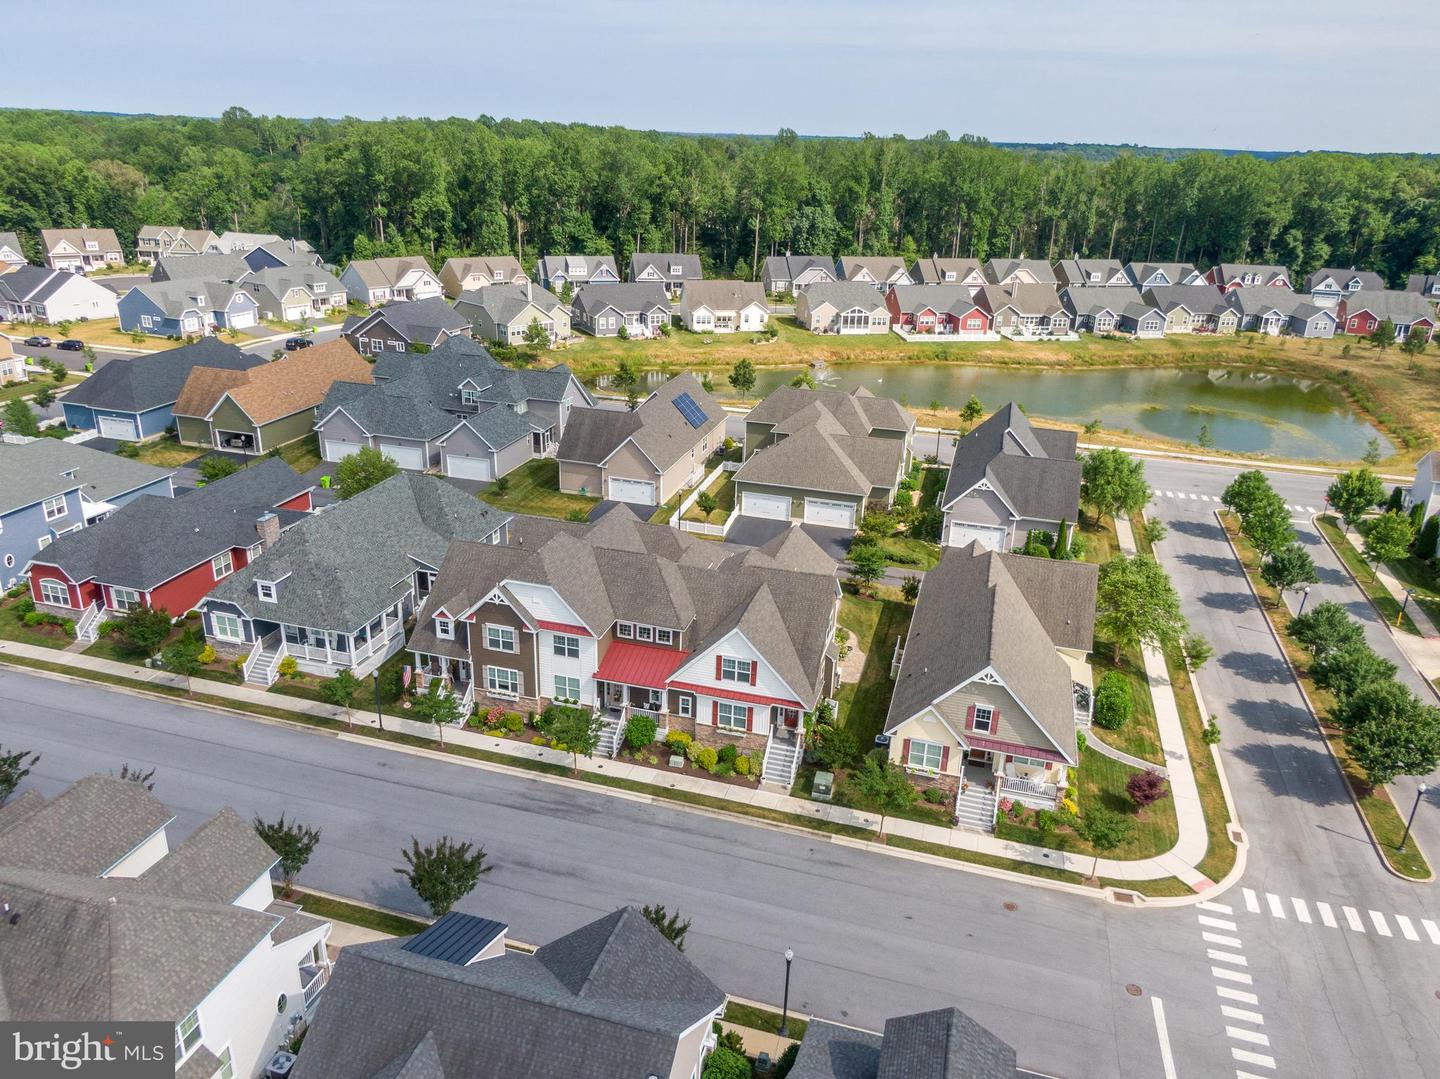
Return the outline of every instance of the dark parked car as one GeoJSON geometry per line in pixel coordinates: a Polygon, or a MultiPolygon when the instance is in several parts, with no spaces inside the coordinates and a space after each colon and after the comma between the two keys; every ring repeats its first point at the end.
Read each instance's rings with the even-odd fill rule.
{"type": "Polygon", "coordinates": [[[24,345],[31,347],[49,347],[52,342],[48,336],[36,335],[38,336],[31,336],[25,339],[24,345]]]}
{"type": "Polygon", "coordinates": [[[56,347],[61,350],[72,351],[81,351],[85,348],[85,343],[78,339],[64,339],[56,347]]]}
{"type": "Polygon", "coordinates": [[[311,339],[303,337],[293,337],[286,340],[284,346],[287,351],[293,351],[311,347],[313,343],[311,339]]]}

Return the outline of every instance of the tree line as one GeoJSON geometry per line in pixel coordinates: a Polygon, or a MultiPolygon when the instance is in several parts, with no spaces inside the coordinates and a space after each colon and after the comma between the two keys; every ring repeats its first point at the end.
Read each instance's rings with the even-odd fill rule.
{"type": "Polygon", "coordinates": [[[1175,157],[1120,148],[1099,161],[1084,153],[1002,148],[972,136],[801,138],[787,129],[772,137],[678,135],[610,127],[491,119],[299,120],[230,108],[219,119],[9,110],[0,113],[0,229],[19,229],[31,245],[40,227],[112,226],[128,250],[141,224],[164,224],[300,235],[332,260],[394,254],[514,254],[527,263],[541,252],[611,254],[623,264],[634,250],[697,252],[709,273],[755,275],[761,258],[772,253],[1064,258],[1072,254],[1142,260],[1275,262],[1302,274],[1325,264],[1376,269],[1392,282],[1440,267],[1440,161],[1418,155],[1302,154],[1267,160],[1247,154],[1185,153],[1175,157]]]}

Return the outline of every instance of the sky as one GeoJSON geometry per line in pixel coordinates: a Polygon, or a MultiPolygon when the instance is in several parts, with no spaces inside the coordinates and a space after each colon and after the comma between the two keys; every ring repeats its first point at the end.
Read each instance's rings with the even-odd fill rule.
{"type": "Polygon", "coordinates": [[[697,132],[773,133],[783,127],[814,135],[967,133],[1005,142],[1089,142],[1242,149],[1440,152],[1440,125],[1433,122],[1433,44],[1440,29],[1438,0],[804,0],[504,0],[308,3],[249,0],[241,5],[150,0],[52,0],[11,5],[4,18],[11,42],[66,40],[63,76],[8,81],[0,106],[218,115],[228,106],[291,116],[493,116],[697,132]]]}

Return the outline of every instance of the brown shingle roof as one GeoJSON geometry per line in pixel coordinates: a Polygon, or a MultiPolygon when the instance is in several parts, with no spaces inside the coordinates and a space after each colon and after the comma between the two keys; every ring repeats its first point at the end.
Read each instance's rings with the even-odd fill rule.
{"type": "Polygon", "coordinates": [[[335,382],[373,383],[372,365],[363,359],[347,339],[340,339],[294,352],[272,363],[244,371],[231,371],[198,367],[188,377],[174,410],[177,415],[206,417],[226,393],[258,426],[320,404],[335,382]]]}

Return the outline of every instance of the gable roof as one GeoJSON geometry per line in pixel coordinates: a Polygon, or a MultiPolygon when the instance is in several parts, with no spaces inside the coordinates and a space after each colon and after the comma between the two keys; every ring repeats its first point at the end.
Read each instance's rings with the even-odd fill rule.
{"type": "MultiPolygon", "coordinates": [[[[168,318],[181,318],[185,312],[198,309],[202,312],[225,311],[237,294],[245,295],[244,288],[229,281],[200,280],[195,277],[181,280],[154,280],[137,285],[121,299],[122,304],[133,295],[145,297],[168,318]]],[[[191,261],[205,256],[187,256],[181,261],[191,261]]]]}
{"type": "Polygon", "coordinates": [[[701,280],[703,273],[699,256],[693,254],[636,252],[630,258],[630,282],[636,282],[647,268],[652,267],[660,273],[662,279],[672,282],[679,281],[701,280]],[[672,274],[670,270],[671,266],[678,266],[680,270],[679,274],[672,274]]]}
{"type": "Polygon", "coordinates": [[[578,316],[586,315],[592,316],[608,307],[612,307],[622,314],[643,314],[658,308],[669,314],[670,305],[662,285],[657,282],[589,282],[581,285],[575,292],[571,305],[572,313],[578,316]]]}
{"type": "Polygon", "coordinates": [[[537,262],[537,276],[549,281],[558,274],[577,285],[594,277],[601,268],[608,270],[615,280],[619,280],[619,272],[612,255],[555,254],[541,256],[537,262]]]}
{"type": "Polygon", "coordinates": [[[0,276],[0,297],[16,303],[44,303],[63,288],[80,281],[90,288],[103,287],[67,271],[24,264],[0,276]]]}
{"type": "Polygon", "coordinates": [[[1057,283],[1074,287],[1121,287],[1111,283],[1117,281],[1129,285],[1129,280],[1124,271],[1124,265],[1119,259],[1107,258],[1073,258],[1058,261],[1054,267],[1057,283]]]}
{"type": "Polygon", "coordinates": [[[840,312],[858,307],[869,312],[888,311],[884,295],[871,284],[863,281],[841,280],[842,281],[817,283],[806,288],[807,304],[811,311],[826,303],[840,312]]]}
{"type": "Polygon", "coordinates": [[[266,364],[264,356],[244,352],[236,346],[213,337],[205,337],[196,342],[144,357],[113,359],[66,394],[65,402],[127,412],[140,412],[173,404],[177,399],[192,369],[199,366],[235,370],[245,370],[266,364]]]}
{"type": "Polygon", "coordinates": [[[495,323],[510,323],[531,306],[552,314],[557,310],[564,311],[566,306],[557,296],[542,287],[536,285],[497,284],[462,292],[455,302],[457,313],[462,305],[474,307],[484,311],[495,323]]]}
{"type": "Polygon", "coordinates": [[[764,274],[768,277],[792,282],[804,273],[812,269],[822,270],[832,278],[837,278],[837,269],[834,260],[827,257],[816,255],[788,255],[767,256],[764,263],[764,274]]]}
{"type": "Polygon", "coordinates": [[[0,249],[7,249],[23,257],[24,253],[24,249],[19,238],[17,233],[13,231],[0,231],[0,249]]]}
{"type": "Polygon", "coordinates": [[[1006,307],[1011,307],[1023,315],[1051,316],[1065,311],[1059,300],[1057,290],[1053,284],[1040,284],[982,285],[976,295],[976,301],[993,315],[997,315],[1006,307]]]}
{"type": "Polygon", "coordinates": [[[988,282],[998,284],[1018,272],[1027,271],[1036,278],[1035,282],[1025,282],[1030,284],[1057,285],[1057,278],[1049,263],[1045,260],[1037,259],[1019,258],[1015,259],[991,259],[984,264],[984,272],[988,282]]]}
{"type": "Polygon", "coordinates": [[[898,284],[892,287],[891,293],[900,312],[914,315],[924,310],[929,310],[958,317],[978,306],[970,286],[957,282],[938,284],[898,284]]]}
{"type": "Polygon", "coordinates": [[[1312,271],[1305,277],[1301,291],[1309,293],[1322,285],[1327,278],[1332,279],[1343,290],[1350,281],[1357,280],[1361,282],[1360,289],[1368,291],[1382,291],[1387,287],[1384,279],[1376,272],[1364,270],[1326,267],[1312,271]]]}
{"type": "Polygon", "coordinates": [[[141,876],[145,884],[163,894],[191,899],[232,903],[279,861],[277,855],[257,834],[253,825],[227,806],[204,823],[141,876]]]}
{"type": "Polygon", "coordinates": [[[1362,290],[1351,294],[1342,301],[1347,318],[1360,310],[1368,311],[1381,320],[1389,320],[1398,325],[1407,325],[1420,320],[1428,320],[1433,324],[1436,320],[1436,311],[1425,298],[1416,292],[1393,290],[1374,291],[1362,290]]]}
{"type": "Polygon", "coordinates": [[[840,257],[837,264],[837,270],[843,279],[852,280],[862,268],[879,283],[884,283],[904,277],[906,273],[905,261],[897,256],[866,256],[846,255],[840,257]]]}
{"type": "Polygon", "coordinates": [[[41,246],[47,255],[52,254],[62,241],[67,242],[81,253],[85,253],[85,242],[90,239],[96,242],[100,253],[118,252],[122,249],[113,228],[83,228],[61,229],[40,229],[41,246]]]}
{"type": "Polygon", "coordinates": [[[909,276],[915,284],[954,284],[969,281],[978,284],[984,282],[984,271],[980,260],[975,258],[932,258],[920,258],[910,267],[909,276]],[[953,278],[946,278],[947,273],[954,274],[953,278]]]}
{"type": "Polygon", "coordinates": [[[346,336],[357,336],[376,320],[382,320],[408,342],[430,344],[445,335],[453,335],[470,329],[471,323],[464,315],[459,313],[441,296],[411,301],[390,301],[368,315],[351,317],[345,321],[342,331],[346,336]]]}
{"type": "Polygon", "coordinates": [[[259,295],[267,292],[277,300],[283,300],[290,291],[298,288],[313,296],[318,294],[327,298],[344,292],[345,288],[333,274],[300,256],[294,265],[273,266],[250,271],[242,277],[241,287],[254,294],[259,295]],[[325,286],[320,292],[316,293],[316,284],[325,286]]]}
{"type": "Polygon", "coordinates": [[[605,462],[626,440],[631,440],[662,473],[697,446],[705,434],[724,422],[725,414],[722,406],[704,390],[698,379],[688,372],[673,377],[653,393],[632,412],[595,408],[572,410],[557,452],[560,460],[598,464],[605,462]],[[674,402],[682,394],[688,394],[704,415],[704,423],[699,427],[691,426],[674,402]]]}
{"type": "Polygon", "coordinates": [[[750,282],[712,279],[708,280],[687,280],[684,284],[678,307],[683,312],[692,312],[702,307],[713,311],[739,311],[748,306],[756,305],[769,312],[763,286],[760,282],[750,282]]]}
{"type": "Polygon", "coordinates": [[[1169,283],[1173,285],[1184,284],[1189,277],[1198,273],[1194,264],[1179,262],[1132,262],[1126,264],[1125,269],[1131,280],[1138,287],[1143,287],[1146,281],[1158,271],[1163,272],[1169,283]]]}
{"type": "Polygon", "coordinates": [[[371,365],[363,359],[348,340],[338,338],[310,348],[287,353],[280,359],[261,366],[240,370],[199,367],[192,369],[174,407],[175,415],[206,418],[226,395],[258,426],[316,407],[322,403],[334,382],[369,383],[373,381],[371,365]]]}
{"type": "Polygon", "coordinates": [[[1077,521],[1080,492],[1081,464],[1075,458],[1077,436],[1074,432],[1033,427],[1018,405],[1010,401],[964,437],[955,446],[953,461],[939,505],[943,510],[985,480],[1019,517],[1048,521],[1077,521]]]}
{"type": "Polygon", "coordinates": [[[1227,302],[1244,316],[1257,316],[1274,309],[1287,318],[1301,302],[1305,302],[1305,297],[1288,289],[1274,286],[1246,286],[1231,290],[1225,297],[1227,302]]]}
{"type": "MultiPolygon", "coordinates": [[[[1123,313],[1127,305],[1139,301],[1140,293],[1128,284],[1124,286],[1082,285],[1067,285],[1060,290],[1061,302],[1070,313],[1077,317],[1088,316],[1092,317],[1107,310],[1118,316],[1123,313]]],[[[1217,301],[1220,295],[1216,292],[1217,301]]]]}
{"type": "Polygon", "coordinates": [[[892,1018],[885,1023],[884,1040],[876,1079],[1013,1079],[1017,1075],[1015,1050],[957,1008],[952,1007],[892,1018]]]}
{"type": "Polygon", "coordinates": [[[508,283],[518,277],[528,277],[517,258],[507,255],[497,256],[475,256],[453,257],[446,260],[441,269],[441,275],[453,279],[457,285],[472,274],[481,274],[493,282],[497,272],[503,272],[503,281],[508,283]]]}
{"type": "Polygon", "coordinates": [[[388,257],[352,260],[347,266],[345,273],[353,272],[367,288],[386,288],[395,286],[411,272],[422,271],[433,277],[438,276],[423,257],[416,256],[406,257],[388,257]]]}
{"type": "Polygon", "coordinates": [[[196,255],[182,256],[163,255],[157,259],[151,271],[151,282],[172,281],[212,281],[233,283],[251,270],[241,254],[226,252],[209,252],[196,255]]]}
{"type": "Polygon", "coordinates": [[[1213,270],[1214,274],[1220,278],[1217,284],[1224,284],[1234,280],[1242,280],[1247,274],[1260,276],[1259,287],[1274,287],[1274,282],[1280,280],[1289,281],[1289,272],[1286,267],[1277,265],[1217,263],[1213,270]]]}
{"type": "MultiPolygon", "coordinates": [[[[1215,285],[1207,284],[1156,286],[1146,289],[1143,294],[1144,301],[1167,313],[1181,306],[1193,314],[1216,314],[1225,310],[1228,305],[1225,295],[1215,285]]],[[[1286,292],[1271,286],[1265,286],[1268,292],[1286,292]]],[[[1247,291],[1243,288],[1235,291],[1247,291]]]]}
{"type": "Polygon", "coordinates": [[[0,514],[78,487],[90,501],[102,502],[172,476],[173,472],[83,445],[50,438],[44,438],[20,445],[0,444],[0,514]]]}
{"type": "Polygon", "coordinates": [[[1405,290],[1427,296],[1434,295],[1440,287],[1440,275],[1432,274],[1417,274],[1408,275],[1405,290]]]}

